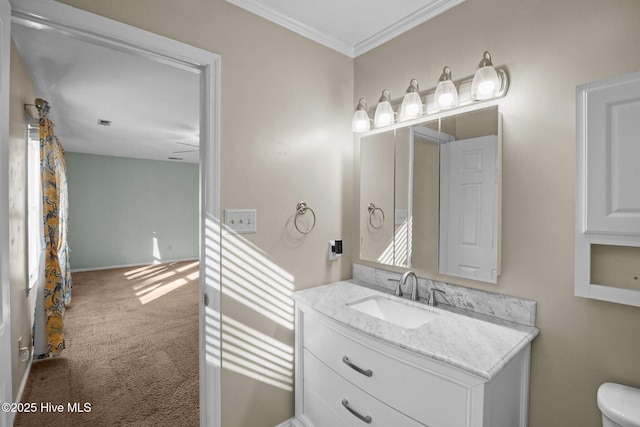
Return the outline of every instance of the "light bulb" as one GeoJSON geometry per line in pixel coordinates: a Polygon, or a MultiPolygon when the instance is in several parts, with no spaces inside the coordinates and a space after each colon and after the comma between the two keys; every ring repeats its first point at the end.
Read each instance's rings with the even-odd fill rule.
{"type": "Polygon", "coordinates": [[[448,109],[458,105],[458,93],[456,88],[451,79],[451,71],[449,67],[445,66],[436,88],[435,97],[435,104],[438,109],[448,109]]]}
{"type": "Polygon", "coordinates": [[[421,117],[423,112],[423,107],[422,100],[419,94],[419,87],[416,79],[412,79],[404,97],[400,109],[399,120],[403,121],[421,117]]]}
{"type": "Polygon", "coordinates": [[[486,50],[475,74],[472,82],[471,93],[473,99],[478,100],[484,100],[489,99],[495,96],[495,93],[500,86],[500,80],[496,71],[492,64],[490,53],[486,50]]]}
{"type": "Polygon", "coordinates": [[[364,132],[370,130],[370,120],[367,111],[367,104],[365,99],[361,98],[356,108],[352,121],[352,131],[357,133],[360,132],[364,132]]]}
{"type": "Polygon", "coordinates": [[[376,128],[393,124],[395,120],[394,113],[390,101],[390,95],[389,91],[385,89],[383,91],[378,104],[376,108],[374,119],[374,124],[376,128]]]}

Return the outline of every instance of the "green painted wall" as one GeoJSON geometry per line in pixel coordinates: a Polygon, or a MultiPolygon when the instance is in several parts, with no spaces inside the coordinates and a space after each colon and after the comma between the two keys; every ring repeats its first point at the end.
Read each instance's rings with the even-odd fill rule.
{"type": "Polygon", "coordinates": [[[198,165],[95,155],[66,152],[65,157],[67,169],[69,196],[69,239],[71,268],[75,270],[117,266],[194,258],[198,257],[198,231],[199,191],[198,165]]]}

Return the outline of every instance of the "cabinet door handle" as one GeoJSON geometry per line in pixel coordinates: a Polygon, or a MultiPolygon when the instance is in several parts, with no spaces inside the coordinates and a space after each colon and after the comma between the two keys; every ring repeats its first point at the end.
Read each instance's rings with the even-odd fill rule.
{"type": "Polygon", "coordinates": [[[343,356],[342,361],[347,365],[358,372],[370,378],[373,374],[372,370],[365,370],[357,366],[351,362],[347,356],[343,356]]]}
{"type": "Polygon", "coordinates": [[[364,422],[368,424],[372,423],[372,417],[368,415],[364,416],[359,413],[349,406],[347,399],[343,399],[342,401],[342,405],[352,414],[364,422]]]}

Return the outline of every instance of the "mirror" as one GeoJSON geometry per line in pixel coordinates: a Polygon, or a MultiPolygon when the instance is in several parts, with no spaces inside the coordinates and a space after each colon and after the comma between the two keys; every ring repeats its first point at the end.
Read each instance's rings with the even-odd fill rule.
{"type": "Polygon", "coordinates": [[[360,259],[401,267],[412,267],[428,277],[435,277],[439,274],[468,278],[495,283],[499,274],[501,159],[500,116],[496,107],[446,116],[365,136],[361,140],[360,211],[360,259]]]}
{"type": "Polygon", "coordinates": [[[403,265],[395,255],[395,229],[389,224],[393,219],[393,214],[395,207],[395,147],[394,142],[395,130],[366,136],[361,146],[360,193],[360,258],[389,265],[403,265]]]}

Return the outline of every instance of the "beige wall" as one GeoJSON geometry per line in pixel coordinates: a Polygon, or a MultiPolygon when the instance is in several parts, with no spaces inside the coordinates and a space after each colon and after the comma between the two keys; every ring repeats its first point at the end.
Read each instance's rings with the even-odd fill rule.
{"type": "Polygon", "coordinates": [[[11,341],[13,398],[15,399],[29,363],[19,361],[18,340],[22,336],[22,346],[31,348],[31,341],[34,297],[33,292],[28,297],[26,290],[28,280],[26,242],[27,234],[27,219],[26,144],[27,120],[24,104],[33,104],[36,96],[32,83],[12,41],[11,47],[10,94],[9,188],[10,266],[11,300],[11,341]]]}
{"type": "Polygon", "coordinates": [[[225,236],[223,243],[223,317],[222,424],[226,427],[271,427],[293,416],[292,370],[294,365],[284,355],[293,348],[292,306],[281,298],[292,289],[302,289],[349,277],[351,269],[352,164],[353,60],[221,0],[154,0],[97,2],[89,0],[65,0],[68,4],[220,54],[222,59],[222,208],[253,208],[257,210],[257,234],[225,236]],[[292,222],[296,204],[305,200],[318,216],[315,229],[305,237],[296,231],[292,222]],[[242,349],[252,351],[281,346],[284,353],[258,355],[257,367],[236,352],[237,338],[243,331],[253,338],[238,344],[242,349]],[[339,261],[327,262],[328,240],[345,238],[345,253],[339,261]],[[284,363],[285,373],[277,377],[252,379],[270,371],[266,355],[284,363]],[[254,276],[253,266],[265,275],[254,276]]]}
{"type": "Polygon", "coordinates": [[[573,293],[573,254],[575,147],[575,85],[602,78],[640,70],[640,51],[636,48],[640,35],[640,2],[633,0],[612,0],[604,2],[593,0],[467,0],[462,4],[388,43],[356,59],[354,104],[361,97],[374,101],[382,89],[388,88],[395,100],[401,96],[411,78],[416,77],[424,88],[434,87],[444,65],[450,65],[456,79],[471,76],[485,49],[491,51],[496,65],[506,65],[512,85],[499,107],[503,115],[503,185],[502,272],[497,285],[447,278],[452,282],[538,301],[538,326],[541,332],[533,343],[531,378],[530,427],[567,426],[599,426],[601,421],[596,404],[596,391],[601,382],[612,381],[640,386],[638,327],[640,323],[640,308],[575,297],[573,293]]]}

